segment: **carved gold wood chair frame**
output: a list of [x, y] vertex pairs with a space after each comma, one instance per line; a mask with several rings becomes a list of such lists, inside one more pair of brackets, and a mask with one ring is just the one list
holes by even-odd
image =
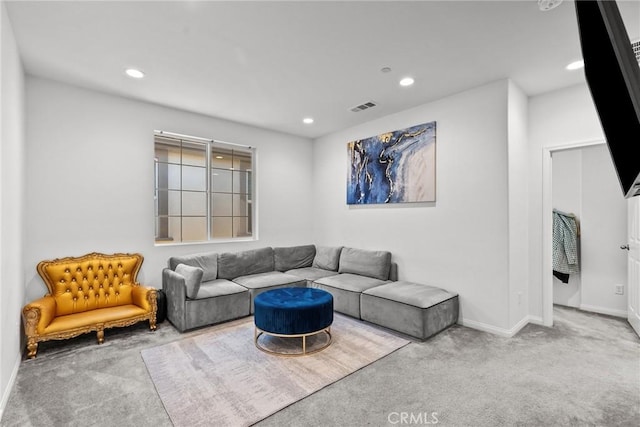
[[[27, 358], [35, 358], [39, 342], [51, 340], [61, 340], [75, 337], [95, 330], [98, 344], [102, 344], [104, 340], [104, 330], [109, 328], [130, 326], [138, 322], [148, 320], [151, 332], [156, 330], [157, 299], [156, 289], [142, 286], [136, 281], [137, 275], [145, 258], [140, 254], [116, 253], [111, 255], [94, 252], [80, 257], [68, 257], [40, 262], [37, 267], [38, 272], [47, 286], [49, 293], [43, 297], [26, 305], [22, 312], [25, 333], [27, 340]], [[131, 275], [132, 287], [139, 287], [147, 289], [146, 299], [152, 309], [146, 314], [87, 325], [47, 334], [38, 334], [37, 327], [42, 315], [40, 307], [31, 304], [45, 300], [53, 297], [55, 291], [53, 283], [46, 270], [47, 266], [54, 263], [81, 263], [89, 260], [96, 259], [107, 261], [120, 257], [134, 257], [137, 261]]]

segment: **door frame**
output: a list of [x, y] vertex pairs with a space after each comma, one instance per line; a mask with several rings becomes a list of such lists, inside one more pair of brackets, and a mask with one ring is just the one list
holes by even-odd
[[637, 282], [640, 271], [640, 267], [637, 260], [639, 257], [638, 251], [640, 251], [640, 238], [639, 240], [640, 230], [637, 228], [640, 227], [640, 198], [632, 197], [628, 202], [628, 216], [627, 220], [628, 224], [628, 239], [627, 243], [628, 247], [627, 294], [627, 320], [636, 334], [640, 337], [640, 298], [639, 294], [640, 290]]
[[606, 143], [603, 137], [598, 139], [587, 140], [554, 145], [543, 147], [542, 172], [543, 181], [542, 196], [542, 304], [542, 315], [543, 325], [548, 326], [553, 326], [553, 282], [552, 251], [553, 241], [552, 228], [553, 224], [552, 213], [553, 208], [552, 197], [553, 193], [552, 180], [552, 154], [556, 152], [601, 145]]

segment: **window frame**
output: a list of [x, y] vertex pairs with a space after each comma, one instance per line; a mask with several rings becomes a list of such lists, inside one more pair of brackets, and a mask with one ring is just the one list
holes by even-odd
[[[154, 246], [190, 245], [258, 240], [257, 208], [256, 197], [257, 193], [256, 162], [257, 155], [255, 147], [213, 139], [204, 138], [158, 130], [154, 130]], [[205, 218], [205, 240], [184, 240], [184, 218]], [[195, 195], [204, 192], [205, 200], [204, 215], [184, 215], [183, 207], [185, 194]], [[184, 166], [191, 168], [202, 168], [204, 172], [204, 190], [184, 188]], [[167, 165], [167, 178], [170, 165], [179, 166], [179, 189], [174, 188], [167, 182], [167, 188], [162, 188], [159, 181], [161, 175], [159, 169], [162, 164]], [[166, 160], [160, 160], [157, 151], [161, 139], [175, 141], [180, 158], [178, 162], [174, 161], [168, 156]], [[184, 161], [184, 143], [203, 147], [204, 165], [195, 165]], [[214, 215], [213, 199], [215, 195], [231, 197], [230, 215]], [[214, 173], [216, 171], [230, 171], [229, 191], [214, 191]], [[214, 218], [230, 218], [231, 236], [214, 237]], [[216, 151], [231, 153], [231, 167], [214, 166], [213, 157]], [[169, 236], [169, 224], [172, 218], [178, 218], [180, 225], [179, 240], [173, 240], [176, 236]], [[169, 197], [171, 193], [179, 198], [179, 215], [171, 214]], [[236, 233], [235, 224], [246, 221], [244, 228], [251, 234], [233, 237]], [[165, 213], [160, 214], [159, 197], [164, 192], [167, 198]], [[167, 239], [165, 242], [160, 232], [162, 219], [166, 220]], [[235, 160], [239, 162], [248, 158], [250, 163], [243, 168], [236, 168]], [[236, 176], [245, 178], [242, 186], [236, 187], [234, 180]], [[238, 199], [245, 205], [237, 208], [234, 203]], [[236, 191], [237, 188], [245, 188], [244, 192]], [[246, 211], [246, 215], [237, 214]]]

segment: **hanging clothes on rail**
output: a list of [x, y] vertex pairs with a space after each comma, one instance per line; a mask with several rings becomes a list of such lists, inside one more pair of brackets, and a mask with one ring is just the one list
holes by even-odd
[[562, 212], [554, 209], [553, 212], [553, 274], [564, 283], [568, 283], [570, 274], [575, 274], [579, 272], [578, 248], [579, 229], [579, 225], [575, 215]]

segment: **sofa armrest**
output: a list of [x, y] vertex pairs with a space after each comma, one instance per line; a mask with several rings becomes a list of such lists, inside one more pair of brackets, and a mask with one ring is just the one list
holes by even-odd
[[167, 317], [172, 324], [181, 331], [186, 330], [186, 309], [185, 305], [186, 301], [186, 287], [184, 277], [168, 268], [163, 269], [162, 284], [166, 296], [167, 310]]
[[389, 278], [387, 278], [391, 281], [398, 281], [398, 264], [394, 262], [391, 262], [390, 267]]
[[24, 307], [22, 312], [26, 336], [31, 337], [43, 333], [45, 328], [51, 323], [55, 316], [56, 310], [56, 302], [54, 297], [50, 295], [48, 295], [31, 302]]
[[163, 289], [167, 295], [171, 295], [171, 296], [179, 301], [184, 302], [186, 299], [186, 287], [185, 280], [183, 276], [168, 268], [163, 269]]

